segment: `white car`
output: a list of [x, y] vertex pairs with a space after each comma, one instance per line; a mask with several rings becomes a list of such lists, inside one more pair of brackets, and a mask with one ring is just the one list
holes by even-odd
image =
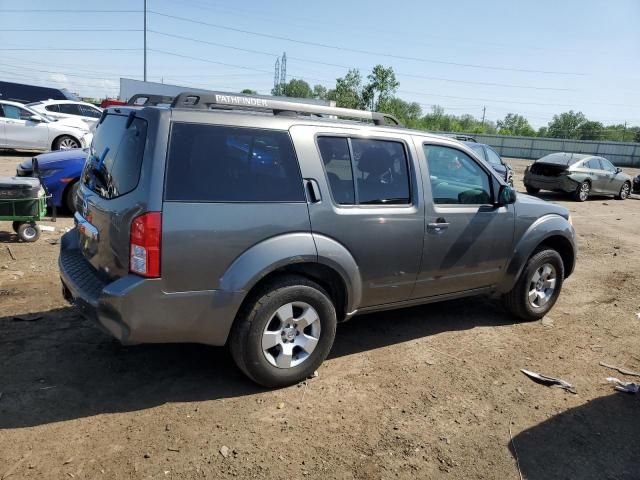
[[32, 109], [20, 103], [0, 100], [0, 148], [38, 150], [62, 150], [74, 148], [87, 148], [91, 143], [93, 136], [88, 125], [80, 119], [55, 119], [39, 113]]
[[101, 109], [89, 103], [66, 100], [47, 100], [25, 104], [29, 107], [36, 111], [49, 117], [60, 119], [74, 118], [83, 120], [90, 126], [94, 126], [99, 119], [102, 113]]

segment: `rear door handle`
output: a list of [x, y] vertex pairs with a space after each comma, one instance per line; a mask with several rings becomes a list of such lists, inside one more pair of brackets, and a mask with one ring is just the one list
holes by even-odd
[[311, 203], [316, 203], [321, 202], [322, 198], [319, 186], [316, 181], [317, 180], [311, 179], [305, 179], [306, 189]]
[[446, 222], [432, 222], [427, 224], [427, 228], [428, 232], [437, 234], [441, 233], [447, 229], [448, 229], [450, 223]]

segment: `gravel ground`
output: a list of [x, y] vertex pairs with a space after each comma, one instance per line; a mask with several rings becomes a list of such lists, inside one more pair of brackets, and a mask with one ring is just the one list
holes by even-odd
[[[294, 387], [270, 391], [256, 387], [237, 371], [225, 349], [196, 345], [154, 345], [122, 347], [76, 313], [61, 297], [56, 263], [60, 230], [73, 225], [69, 217], [43, 223], [57, 228], [33, 244], [19, 243], [7, 223], [0, 223], [0, 479], [45, 478], [271, 478], [354, 479], [411, 478], [519, 479], [519, 467], [524, 478], [639, 479], [640, 396], [615, 393], [605, 378], [612, 375], [632, 382], [634, 378], [600, 366], [599, 361], [640, 372], [640, 256], [640, 196], [622, 202], [602, 197], [578, 204], [562, 196], [548, 194], [541, 196], [571, 209], [581, 248], [575, 273], [566, 283], [557, 305], [543, 321], [519, 324], [494, 301], [477, 298], [363, 316], [339, 326], [335, 346], [316, 378]], [[576, 385], [577, 395], [533, 383], [520, 372], [521, 367], [562, 378]], [[23, 156], [0, 156], [0, 175], [11, 174]], [[519, 191], [526, 161], [513, 160]]]

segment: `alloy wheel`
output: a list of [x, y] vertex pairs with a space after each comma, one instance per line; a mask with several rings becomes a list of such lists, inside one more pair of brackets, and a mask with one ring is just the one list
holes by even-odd
[[74, 139], [70, 138], [65, 138], [60, 141], [60, 142], [59, 146], [60, 150], [65, 150], [78, 148], [78, 144], [77, 143]]
[[549, 263], [545, 263], [535, 271], [531, 278], [528, 291], [528, 299], [532, 307], [536, 308], [540, 308], [547, 304], [553, 296], [556, 286], [557, 273], [555, 267]]

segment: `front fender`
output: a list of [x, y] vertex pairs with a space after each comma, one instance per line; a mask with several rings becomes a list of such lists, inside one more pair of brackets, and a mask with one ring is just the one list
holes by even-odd
[[525, 232], [520, 237], [514, 249], [513, 254], [506, 270], [504, 278], [497, 288], [498, 292], [505, 293], [512, 289], [523, 270], [527, 261], [538, 246], [551, 237], [562, 237], [570, 242], [575, 258], [576, 246], [576, 241], [575, 230], [564, 217], [556, 214], [550, 214], [541, 217], [531, 224]]

